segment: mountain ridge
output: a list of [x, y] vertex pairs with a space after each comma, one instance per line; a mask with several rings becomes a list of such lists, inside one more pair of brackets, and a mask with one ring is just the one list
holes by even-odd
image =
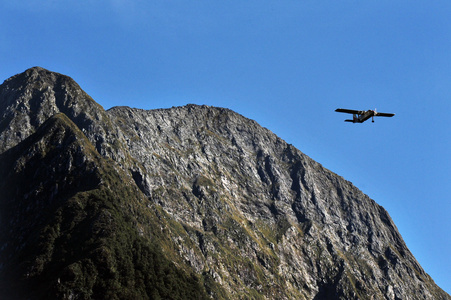
[[[105, 111], [69, 77], [40, 68], [32, 68], [5, 81], [0, 87], [0, 106], [2, 117], [0, 125], [0, 163], [7, 164], [7, 157], [38, 131], [45, 136], [49, 120], [73, 128], [74, 138], [91, 151], [76, 149], [75, 153], [87, 161], [96, 156], [95, 164], [116, 170], [102, 173], [101, 179], [112, 172], [116, 182], [128, 183], [119, 190], [109, 184], [105, 198], [98, 197], [99, 203], [121, 203], [125, 208], [129, 196], [133, 204], [129, 210], [114, 206], [109, 210], [119, 220], [128, 219], [128, 232], [140, 243], [155, 242], [152, 247], [161, 248], [164, 258], [173, 262], [179, 276], [194, 276], [193, 286], [199, 285], [204, 292], [214, 298], [325, 299], [450, 299], [423, 270], [408, 249], [388, 213], [379, 205], [347, 181], [328, 170], [257, 123], [228, 109], [194, 105], [149, 111], [124, 107], [114, 107]], [[67, 295], [89, 298], [97, 293], [104, 274], [98, 271], [99, 279], [86, 285], [86, 275], [81, 276], [85, 283], [74, 280], [66, 282], [64, 292], [57, 293], [50, 287], [47, 293], [62, 298]], [[135, 277], [128, 286], [117, 277], [115, 283], [128, 288], [134, 285], [144, 297], [152, 298], [150, 288], [143, 288]], [[23, 201], [25, 196], [7, 192], [1, 204]], [[15, 232], [20, 228], [5, 221], [17, 217], [12, 210], [11, 215], [2, 212], [3, 225]], [[40, 143], [34, 140], [44, 150], [53, 144], [64, 145], [58, 137], [54, 142], [46, 136]], [[131, 271], [123, 274], [138, 274], [138, 263], [132, 259], [133, 263], [126, 264]], [[62, 156], [48, 165], [68, 165]], [[12, 186], [24, 186], [12, 183], [0, 187], [3, 192]], [[14, 161], [24, 161], [28, 155], [18, 154]], [[37, 277], [44, 279], [48, 271], [43, 268]], [[87, 192], [98, 189], [82, 183]], [[36, 145], [28, 156], [40, 153]], [[117, 246], [115, 252], [132, 253]], [[77, 268], [86, 268], [86, 262], [78, 262]], [[50, 188], [57, 197], [60, 190]], [[130, 189], [126, 197], [120, 192]], [[2, 178], [9, 179], [11, 174], [4, 174]], [[2, 237], [2, 243], [12, 237]], [[4, 248], [0, 253], [0, 258], [4, 258]], [[29, 202], [38, 199], [28, 196]], [[62, 152], [68, 146], [60, 146]], [[28, 280], [16, 279], [20, 283]], [[81, 227], [77, 232], [82, 235]]]

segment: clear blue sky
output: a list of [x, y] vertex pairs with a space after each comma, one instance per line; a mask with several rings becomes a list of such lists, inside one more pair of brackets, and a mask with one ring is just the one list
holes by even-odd
[[[84, 1], [28, 0], [0, 0], [0, 81], [33, 66], [39, 66], [71, 76], [104, 108], [121, 105], [150, 109], [184, 105], [188, 103], [203, 104], [230, 108], [260, 123], [329, 169], [349, 180], [389, 211], [408, 246], [423, 267], [444, 290], [451, 294], [451, 181], [451, 1], [391, 1], [313, 1], [309, 0], [285, 1], [200, 1], [88, 0]], [[342, 122], [346, 115], [333, 112], [337, 107], [397, 113], [394, 118], [378, 118], [375, 123], [354, 124]]]

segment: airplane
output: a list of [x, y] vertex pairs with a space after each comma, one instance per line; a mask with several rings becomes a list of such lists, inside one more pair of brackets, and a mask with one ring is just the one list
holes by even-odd
[[339, 112], [353, 114], [353, 119], [346, 119], [345, 122], [359, 123], [363, 123], [364, 122], [370, 118], [372, 118], [372, 122], [374, 122], [374, 116], [391, 117], [392, 117], [396, 114], [390, 113], [380, 113], [375, 111], [377, 110], [370, 110], [364, 111], [345, 109], [339, 108], [334, 111]]

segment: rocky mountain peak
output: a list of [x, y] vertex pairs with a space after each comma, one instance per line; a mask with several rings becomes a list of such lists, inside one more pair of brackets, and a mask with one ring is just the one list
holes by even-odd
[[113, 152], [111, 144], [115, 138], [110, 136], [114, 130], [103, 108], [98, 104], [70, 77], [38, 67], [34, 67], [5, 81], [0, 87], [0, 112], [1, 116], [0, 127], [0, 142], [1, 140], [0, 153], [11, 147], [15, 146], [33, 133], [49, 118], [58, 113], [63, 113], [68, 117], [92, 140], [98, 151], [103, 154], [117, 157], [119, 149]]
[[29, 100], [34, 100], [32, 104], [39, 106], [40, 102], [48, 102], [52, 100], [52, 97], [41, 97], [37, 99], [34, 97], [38, 94], [58, 90], [67, 90], [69, 89], [82, 90], [75, 81], [69, 77], [61, 74], [49, 71], [40, 67], [33, 67], [4, 81], [2, 85], [2, 103], [1, 101], [2, 108], [11, 107], [11, 106], [16, 107], [19, 105], [29, 105]]
[[412, 255], [387, 212], [348, 181], [328, 170], [254, 121], [228, 109], [194, 104], [166, 109], [146, 110], [117, 106], [106, 111], [92, 99], [69, 77], [36, 67], [5, 81], [0, 87], [0, 224], [4, 229], [0, 235], [0, 283], [0, 291], [11, 295], [25, 287], [29, 288], [22, 296], [29, 298], [95, 298], [105, 294], [112, 298], [154, 298], [171, 296], [176, 299], [232, 299], [450, 299], [424, 271]]
[[67, 77], [67, 76], [46, 70], [46, 69], [37, 66], [28, 69], [23, 72], [13, 76], [5, 80], [3, 84], [6, 84], [12, 88], [14, 87], [17, 88], [23, 87], [25, 85], [30, 84], [39, 85], [39, 84], [55, 82], [57, 77]]

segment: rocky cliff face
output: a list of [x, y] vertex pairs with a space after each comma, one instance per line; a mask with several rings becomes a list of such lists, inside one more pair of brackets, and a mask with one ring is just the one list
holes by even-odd
[[49, 297], [79, 299], [100, 298], [161, 298], [270, 299], [451, 299], [423, 270], [406, 246], [387, 212], [349, 182], [326, 169], [255, 122], [227, 109], [193, 105], [148, 111], [118, 106], [106, 111], [96, 103], [70, 78], [41, 68], [32, 68], [5, 81], [0, 87], [0, 207], [2, 232], [0, 236], [0, 294], [33, 298]]

